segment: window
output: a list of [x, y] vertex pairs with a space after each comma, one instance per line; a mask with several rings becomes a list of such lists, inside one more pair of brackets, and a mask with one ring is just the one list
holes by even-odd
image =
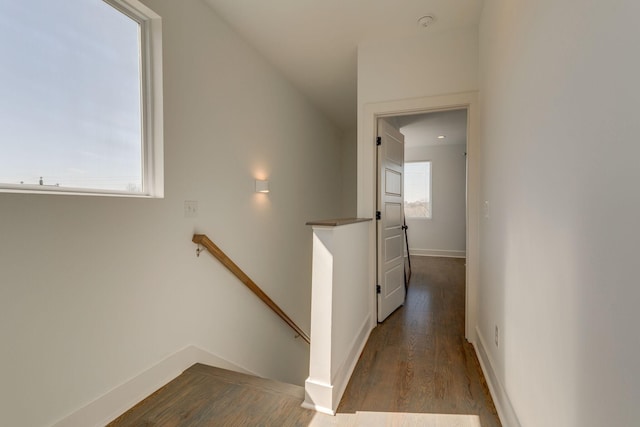
[[420, 162], [406, 162], [404, 166], [404, 202], [405, 216], [408, 218], [432, 218], [431, 183], [431, 161], [422, 161]]
[[0, 139], [0, 190], [17, 192], [49, 192], [134, 195], [162, 197], [162, 114], [161, 49], [160, 18], [136, 0], [30, 0], [0, 2]]

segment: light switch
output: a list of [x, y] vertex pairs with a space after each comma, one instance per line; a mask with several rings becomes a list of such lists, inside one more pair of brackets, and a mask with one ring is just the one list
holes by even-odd
[[187, 218], [196, 218], [198, 215], [198, 201], [188, 200], [184, 202], [184, 217]]

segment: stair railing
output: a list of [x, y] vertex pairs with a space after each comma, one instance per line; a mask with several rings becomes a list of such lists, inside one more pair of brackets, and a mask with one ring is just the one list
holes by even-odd
[[[227, 268], [231, 272], [248, 288], [286, 323], [306, 342], [310, 344], [310, 338], [272, 299], [262, 291], [262, 289], [241, 269], [216, 245], [204, 234], [194, 234], [192, 241], [197, 244], [202, 246]], [[198, 248], [197, 253], [199, 255], [202, 249]]]

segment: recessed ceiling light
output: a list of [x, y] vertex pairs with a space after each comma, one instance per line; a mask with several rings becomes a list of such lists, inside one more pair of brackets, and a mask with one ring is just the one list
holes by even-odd
[[444, 135], [440, 135], [436, 137], [439, 139], [444, 139], [447, 137]]
[[420, 27], [426, 28], [432, 25], [436, 20], [435, 15], [431, 14], [430, 15], [426, 15], [419, 18], [417, 22]]

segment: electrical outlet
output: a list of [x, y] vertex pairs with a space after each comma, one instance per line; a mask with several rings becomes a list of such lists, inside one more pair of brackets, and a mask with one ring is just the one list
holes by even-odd
[[489, 217], [489, 201], [484, 201], [483, 210], [483, 214], [485, 219], [488, 219]]
[[184, 202], [184, 217], [187, 218], [196, 218], [198, 215], [198, 201], [189, 201], [189, 200]]
[[499, 347], [499, 329], [497, 325], [495, 325], [495, 343], [496, 347]]

